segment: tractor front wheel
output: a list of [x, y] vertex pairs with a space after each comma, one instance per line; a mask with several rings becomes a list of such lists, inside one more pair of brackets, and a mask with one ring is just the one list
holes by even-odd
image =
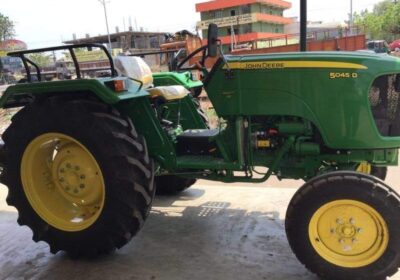
[[46, 241], [50, 246], [51, 252], [65, 251], [75, 257], [83, 256], [90, 257], [110, 252], [125, 245], [141, 228], [150, 210], [155, 190], [153, 186], [153, 162], [148, 156], [145, 140], [137, 134], [130, 120], [123, 117], [109, 106], [97, 101], [82, 99], [49, 98], [41, 101], [36, 101], [24, 108], [12, 119], [12, 123], [3, 136], [5, 153], [4, 171], [1, 180], [9, 189], [7, 200], [8, 204], [16, 207], [19, 213], [18, 223], [32, 228], [34, 241]]
[[354, 172], [333, 172], [312, 179], [303, 186], [295, 195], [289, 205], [286, 218], [286, 232], [291, 247], [298, 259], [310, 270], [324, 279], [344, 280], [349, 279], [359, 279], [382, 280], [396, 273], [400, 264], [400, 196], [381, 181], [369, 176]]

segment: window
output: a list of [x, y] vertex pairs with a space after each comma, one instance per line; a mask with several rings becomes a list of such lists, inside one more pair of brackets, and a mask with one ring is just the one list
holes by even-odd
[[250, 5], [243, 5], [241, 8], [241, 14], [247, 14], [251, 13], [251, 9]]
[[252, 31], [251, 24], [244, 24], [246, 25], [242, 25], [242, 28], [243, 32], [241, 32], [245, 34], [247, 33], [251, 33]]
[[231, 10], [230, 13], [231, 16], [235, 16], [236, 14], [236, 10]]
[[222, 18], [223, 16], [223, 11], [221, 10], [217, 11], [215, 13], [215, 18]]

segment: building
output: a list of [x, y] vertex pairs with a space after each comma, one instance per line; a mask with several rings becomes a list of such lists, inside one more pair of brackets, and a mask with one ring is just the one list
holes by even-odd
[[225, 50], [247, 45], [256, 48], [257, 41], [268, 39], [285, 35], [284, 30], [284, 26], [291, 23], [292, 19], [283, 16], [283, 12], [287, 9], [291, 8], [291, 3], [286, 1], [278, 0], [215, 0], [196, 4], [196, 11], [201, 13], [201, 21], [197, 24], [197, 28], [202, 30], [203, 38], [207, 38], [207, 28], [210, 23], [214, 23], [218, 25], [219, 29], [219, 36], [223, 45], [225, 46]]
[[[113, 55], [130, 52], [135, 54], [149, 52], [155, 52], [160, 50], [160, 46], [166, 42], [166, 32], [156, 32], [134, 31], [130, 26], [129, 31], [118, 32], [120, 31], [117, 27], [115, 33], [110, 34], [111, 45], [113, 50]], [[109, 45], [108, 35], [100, 35], [92, 37], [86, 34], [85, 38], [75, 38], [72, 40], [62, 42], [66, 44], [73, 44], [96, 43], [105, 45]], [[160, 55], [145, 56], [145, 60], [154, 71], [158, 71], [159, 66], [161, 62], [161, 58]]]
[[[111, 44], [113, 49], [121, 50], [124, 52], [131, 51], [129, 52], [150, 51], [160, 50], [160, 45], [165, 42], [165, 32], [155, 32], [133, 31], [130, 27], [130, 30], [128, 31], [119, 32], [117, 27], [116, 33], [110, 34]], [[65, 41], [64, 44], [96, 43], [108, 45], [108, 35], [101, 35], [92, 37], [86, 34], [85, 38], [74, 38], [73, 40]]]
[[[355, 26], [350, 33], [350, 30], [345, 22], [334, 22], [312, 21], [308, 21], [307, 26], [307, 33], [308, 40], [322, 40], [334, 38], [347, 36], [352, 34], [354, 35], [359, 34], [360, 30]], [[285, 33], [294, 35], [299, 33], [300, 27], [300, 23], [298, 18], [293, 18], [293, 22], [285, 26]]]

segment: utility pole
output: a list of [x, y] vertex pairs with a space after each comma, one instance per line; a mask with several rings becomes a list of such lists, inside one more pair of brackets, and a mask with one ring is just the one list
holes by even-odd
[[349, 25], [350, 35], [353, 35], [353, 0], [350, 0], [350, 12]]
[[110, 53], [112, 53], [112, 49], [111, 40], [109, 29], [108, 20], [106, 4], [109, 3], [104, 0], [98, 0], [103, 6], [104, 10], [106, 26], [107, 30], [108, 39], [109, 45], [109, 49]]

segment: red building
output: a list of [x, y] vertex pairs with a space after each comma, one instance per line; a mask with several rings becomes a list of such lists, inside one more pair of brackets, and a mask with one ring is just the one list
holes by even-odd
[[283, 17], [284, 10], [291, 8], [291, 3], [283, 0], [215, 0], [196, 4], [196, 11], [201, 13], [201, 20], [196, 27], [202, 30], [203, 38], [207, 38], [207, 28], [210, 23], [214, 23], [218, 25], [219, 29], [219, 35], [223, 45], [228, 45], [224, 48], [231, 48], [240, 45], [246, 44], [251, 45], [256, 43], [254, 41], [276, 37], [284, 34], [284, 26], [292, 22], [292, 19]]

